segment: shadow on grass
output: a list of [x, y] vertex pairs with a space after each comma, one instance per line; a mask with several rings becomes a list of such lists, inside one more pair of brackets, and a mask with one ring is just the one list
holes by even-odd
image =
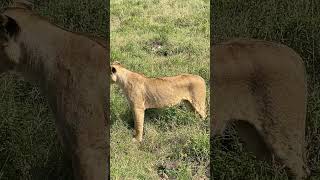
[[56, 179], [69, 179], [72, 177], [71, 164], [65, 159], [56, 135], [55, 125], [53, 116], [48, 106], [46, 99], [37, 88], [35, 88], [30, 84], [18, 79], [21, 78], [13, 74], [1, 76], [0, 92], [3, 92], [0, 96], [0, 179], [33, 179], [37, 180]]

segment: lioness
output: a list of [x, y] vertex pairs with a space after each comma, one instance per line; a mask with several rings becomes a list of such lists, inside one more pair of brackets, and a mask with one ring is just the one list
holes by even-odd
[[144, 114], [146, 109], [151, 108], [161, 108], [175, 105], [182, 101], [188, 101], [194, 109], [202, 118], [206, 118], [206, 108], [205, 104], [206, 94], [206, 87], [204, 79], [197, 75], [185, 74], [171, 77], [153, 78], [148, 78], [143, 75], [131, 71], [125, 68], [117, 62], [116, 62], [111, 65], [111, 77], [112, 81], [119, 85], [122, 90], [125, 94], [134, 113], [134, 119], [135, 133], [133, 141], [141, 142], [143, 134]]
[[23, 76], [31, 79], [39, 84], [41, 88], [48, 97], [49, 103], [55, 115], [59, 139], [65, 148], [71, 159], [74, 173], [74, 179], [81, 180], [100, 180], [109, 178], [109, 147], [107, 143], [109, 138], [107, 116], [108, 118], [108, 110], [106, 107], [109, 91], [108, 85], [109, 79], [108, 74], [109, 70], [106, 59], [108, 56], [108, 49], [99, 43], [85, 36], [70, 32], [50, 23], [43, 18], [31, 11], [30, 4], [24, 4], [20, 2], [8, 7], [0, 16], [0, 73], [10, 70], [21, 72]]
[[[211, 49], [213, 56], [214, 65], [212, 70], [214, 91], [213, 100], [213, 105], [214, 111], [211, 123], [212, 136], [218, 134], [222, 134], [225, 128], [230, 122], [234, 122], [236, 128], [250, 150], [254, 152], [259, 158], [268, 159], [273, 155], [287, 167], [292, 177], [299, 180], [307, 177], [308, 171], [305, 162], [305, 127], [307, 96], [307, 90], [304, 64], [300, 56], [291, 49], [283, 45], [259, 40], [234, 40], [227, 42], [215, 45]], [[259, 142], [261, 138], [265, 143]]]

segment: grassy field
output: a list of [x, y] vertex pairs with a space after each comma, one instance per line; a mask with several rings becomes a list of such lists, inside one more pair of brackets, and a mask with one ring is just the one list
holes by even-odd
[[[206, 80], [209, 91], [209, 0], [111, 0], [111, 60], [117, 60], [133, 71], [141, 72], [150, 77], [168, 76], [183, 73], [198, 74]], [[112, 179], [156, 179], [167, 177], [171, 179], [194, 179], [209, 178], [209, 118], [202, 120], [183, 105], [159, 110], [150, 110], [146, 111], [144, 143], [138, 145], [132, 143], [133, 118], [125, 98], [118, 88], [114, 84], [111, 88], [111, 173]], [[213, 11], [214, 37], [215, 43], [237, 37], [246, 37], [270, 40], [283, 43], [297, 51], [305, 61], [308, 77], [308, 89], [309, 93], [307, 122], [308, 164], [313, 173], [312, 180], [320, 179], [320, 92], [320, 48], [319, 44], [320, 36], [319, 2], [314, 0], [303, 0], [292, 3], [286, 0], [251, 1], [215, 0]], [[68, 179], [70, 173], [64, 163], [61, 148], [57, 140], [53, 116], [43, 95], [38, 88], [22, 80], [15, 74], [0, 75], [0, 179]], [[287, 178], [282, 166], [256, 161], [253, 155], [248, 153], [234, 131], [230, 129], [226, 138], [216, 140], [212, 150], [215, 155], [212, 165], [213, 179], [268, 179], [283, 180]], [[36, 0], [36, 11], [58, 24], [70, 30], [106, 36], [106, 3], [102, 0], [92, 2], [79, 0], [51, 0], [46, 3]], [[0, 1], [0, 9], [7, 5], [7, 1]]]
[[[64, 162], [61, 148], [56, 135], [54, 120], [45, 97], [38, 88], [29, 83], [23, 81], [19, 76], [10, 73], [0, 76], [0, 180], [29, 179], [35, 180], [58, 179], [69, 179], [70, 171]], [[45, 1], [35, 0], [35, 10], [40, 14], [48, 18], [52, 21], [68, 29], [73, 31], [89, 33], [107, 37], [107, 22], [106, 24], [107, 12], [106, 1], [102, 0], [97, 0], [93, 2], [78, 0], [64, 0], [66, 1], [57, 0]], [[0, 1], [0, 8], [5, 7], [9, 1]]]
[[[206, 80], [208, 96], [209, 94], [209, 0], [178, 0], [174, 1], [166, 0], [111, 0], [111, 61], [119, 61], [129, 69], [142, 73], [149, 77], [155, 77], [175, 75], [182, 73], [190, 73], [200, 75]], [[145, 131], [144, 140], [140, 145], [132, 143], [133, 117], [124, 96], [116, 85], [112, 85], [111, 90], [111, 117], [112, 121], [111, 132], [111, 179], [158, 179], [166, 177], [172, 179], [206, 179], [209, 174], [209, 118], [202, 120], [195, 114], [187, 110], [185, 105], [155, 110], [147, 110], [145, 120]]]
[[[320, 25], [319, 12], [318, 10], [320, 6], [319, 1], [307, 0], [296, 1], [280, 0], [282, 1], [274, 0], [263, 1], [253, 0], [249, 1], [227, 0], [214, 0], [214, 6], [212, 10], [212, 20], [214, 28], [212, 32], [216, 43], [226, 40], [239, 37], [248, 38], [255, 38], [273, 41], [282, 43], [292, 48], [299, 53], [305, 62], [308, 76], [308, 107], [306, 137], [308, 145], [308, 164], [312, 172], [312, 179], [320, 179], [320, 82], [319, 75], [320, 61], [320, 45], [319, 47], [320, 34], [319, 29]], [[234, 131], [230, 129], [227, 136], [223, 139], [219, 139], [215, 141], [213, 151], [214, 156], [212, 162], [213, 179], [245, 179], [249, 180], [254, 179], [274, 179], [281, 180], [288, 179], [282, 167], [278, 165], [273, 165], [262, 162], [256, 161], [253, 155], [249, 154], [245, 149], [237, 137]]]

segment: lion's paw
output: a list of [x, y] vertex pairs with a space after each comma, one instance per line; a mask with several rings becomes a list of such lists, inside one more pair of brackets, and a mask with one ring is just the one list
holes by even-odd
[[132, 138], [132, 142], [136, 143], [140, 143], [142, 140], [143, 139]]

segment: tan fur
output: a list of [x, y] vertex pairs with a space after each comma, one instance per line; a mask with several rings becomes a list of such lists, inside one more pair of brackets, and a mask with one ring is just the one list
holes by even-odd
[[[214, 62], [213, 75], [214, 92], [213, 103], [214, 112], [211, 124], [212, 136], [219, 134], [221, 135], [228, 124], [234, 122], [236, 128], [248, 146], [258, 157], [263, 158], [270, 152], [287, 167], [293, 178], [298, 179], [303, 179], [307, 176], [308, 172], [305, 162], [305, 127], [307, 96], [305, 69], [303, 62], [300, 56], [291, 49], [283, 45], [264, 41], [254, 40], [235, 40], [212, 46], [213, 62]], [[258, 142], [259, 138], [263, 140], [266, 148], [261, 147], [261, 142]]]
[[[3, 26], [0, 27], [0, 36], [2, 37], [0, 41], [0, 73], [10, 70], [15, 70], [39, 84], [41, 88], [48, 97], [50, 105], [55, 115], [58, 134], [61, 142], [72, 161], [74, 175], [74, 179], [81, 180], [97, 180], [108, 179], [109, 153], [107, 123], [106, 119], [107, 115], [106, 105], [108, 94], [108, 72], [109, 70], [106, 59], [108, 55], [107, 49], [99, 43], [85, 36], [70, 32], [50, 23], [45, 19], [32, 12], [29, 8], [23, 8], [23, 6], [7, 8], [1, 16], [1, 19], [7, 19], [9, 23], [15, 22], [18, 27], [13, 24], [7, 27], [10, 31], [15, 32], [13, 36], [7, 35], [7, 31], [3, 31], [6, 25], [5, 20]], [[13, 19], [10, 22], [9, 17]]]
[[175, 105], [182, 101], [188, 101], [192, 105], [196, 112], [198, 112], [202, 118], [206, 118], [206, 109], [205, 105], [206, 93], [206, 88], [205, 81], [201, 77], [196, 75], [186, 74], [171, 77], [153, 78], [148, 78], [141, 74], [130, 71], [122, 66], [118, 63], [111, 64], [111, 77], [112, 81], [119, 85], [125, 94], [134, 112], [135, 132], [134, 141], [142, 141], [144, 118], [144, 113], [147, 108], [161, 108]]

